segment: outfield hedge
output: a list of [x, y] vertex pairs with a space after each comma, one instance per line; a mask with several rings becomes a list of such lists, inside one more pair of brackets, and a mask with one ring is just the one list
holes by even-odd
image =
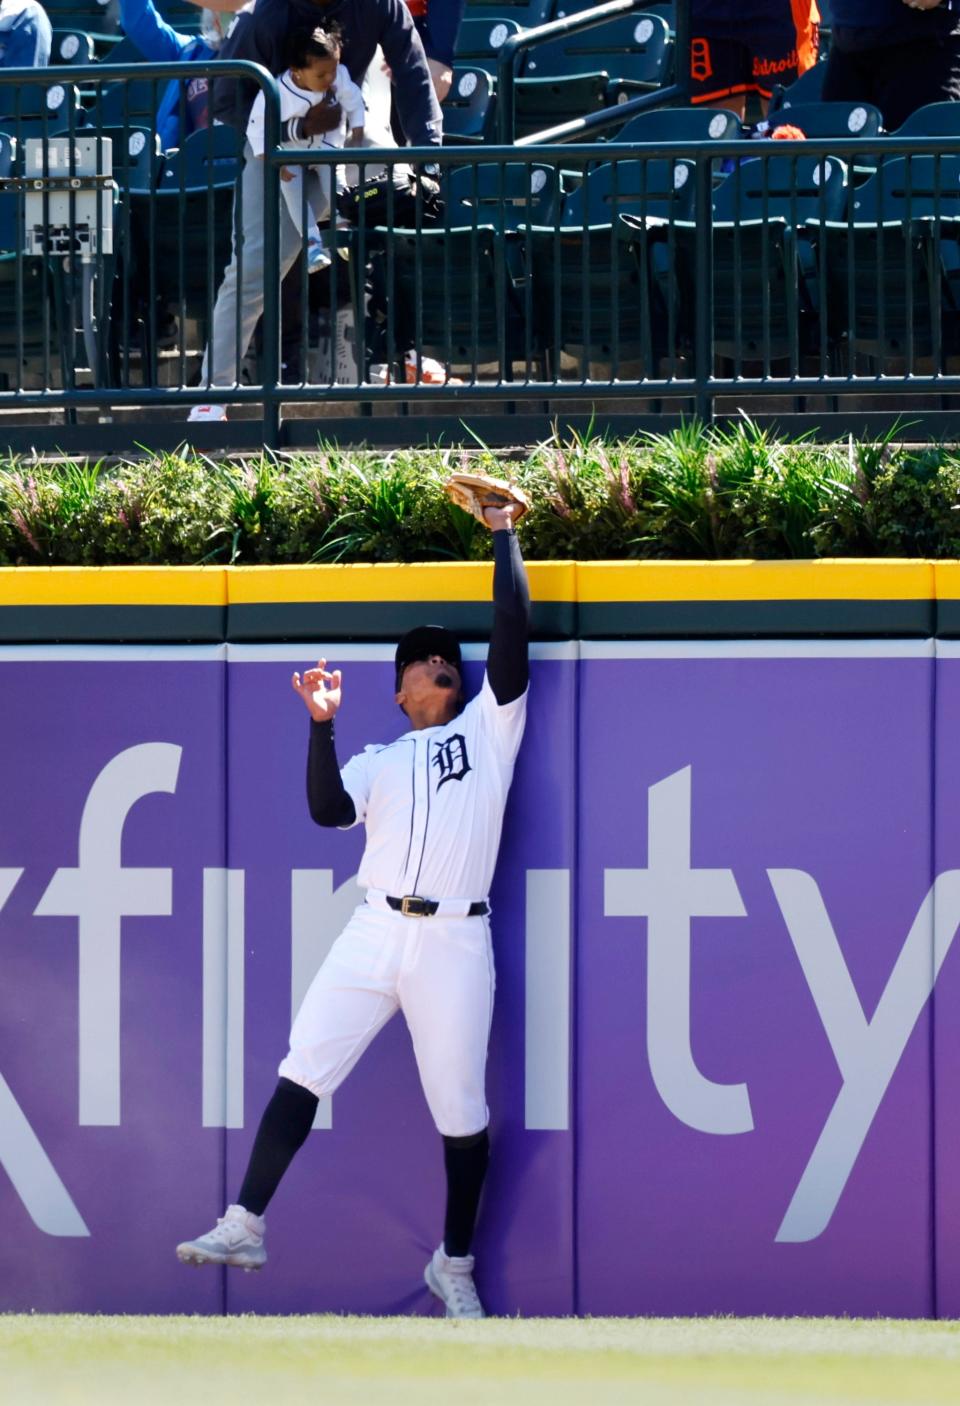
[[466, 467], [510, 475], [530, 493], [534, 506], [521, 527], [525, 552], [530, 559], [765, 559], [851, 556], [960, 557], [960, 447], [898, 445], [891, 435], [877, 442], [820, 444], [778, 439], [745, 418], [733, 430], [707, 430], [693, 423], [670, 434], [614, 442], [588, 438], [544, 443], [527, 454], [495, 454], [488, 450], [400, 450], [389, 453], [324, 448], [312, 453], [215, 461], [190, 451], [109, 463], [7, 461], [0, 469], [0, 565], [394, 562], [483, 559], [490, 551], [489, 535], [445, 499], [441, 483], [452, 468]]

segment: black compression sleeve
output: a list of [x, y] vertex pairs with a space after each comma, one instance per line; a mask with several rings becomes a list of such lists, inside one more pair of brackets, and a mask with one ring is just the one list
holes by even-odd
[[530, 606], [529, 587], [518, 540], [514, 532], [501, 529], [493, 533], [494, 559], [494, 623], [488, 652], [487, 673], [496, 701], [502, 706], [520, 697], [526, 689], [528, 681], [528, 637]]
[[334, 743], [333, 722], [318, 722], [311, 720], [307, 772], [307, 797], [311, 817], [317, 825], [336, 827], [351, 825], [357, 817], [353, 800], [342, 784]]

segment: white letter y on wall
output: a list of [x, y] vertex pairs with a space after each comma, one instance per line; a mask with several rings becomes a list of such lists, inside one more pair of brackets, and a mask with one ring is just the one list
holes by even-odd
[[778, 1242], [802, 1242], [814, 1239], [826, 1229], [909, 1038], [928, 999], [960, 923], [960, 869], [940, 874], [922, 903], [871, 1020], [867, 1021], [816, 881], [802, 870], [768, 870], [768, 874], [844, 1082], [801, 1178], [776, 1237]]

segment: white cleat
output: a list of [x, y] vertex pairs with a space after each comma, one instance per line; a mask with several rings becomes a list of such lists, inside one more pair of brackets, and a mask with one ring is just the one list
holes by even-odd
[[473, 1256], [457, 1257], [447, 1256], [442, 1246], [435, 1251], [424, 1272], [425, 1281], [430, 1291], [444, 1303], [446, 1318], [483, 1319], [485, 1314], [476, 1291], [472, 1273], [475, 1261]]
[[188, 417], [188, 423], [223, 421], [227, 419], [227, 411], [225, 406], [218, 404], [200, 404], [191, 408]]
[[231, 1205], [210, 1232], [192, 1241], [183, 1242], [177, 1246], [176, 1253], [180, 1262], [197, 1266], [209, 1263], [242, 1268], [247, 1272], [261, 1269], [267, 1258], [264, 1242], [265, 1220], [248, 1212], [240, 1205]]

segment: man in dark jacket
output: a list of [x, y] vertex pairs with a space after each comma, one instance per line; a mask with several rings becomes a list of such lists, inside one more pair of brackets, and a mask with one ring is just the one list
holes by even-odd
[[915, 109], [932, 102], [954, 100], [960, 97], [960, 0], [832, 0], [832, 39], [823, 94], [825, 100], [871, 102], [883, 112], [885, 128], [894, 132]]
[[[285, 69], [284, 44], [289, 31], [299, 28], [311, 29], [322, 23], [335, 22], [343, 32], [342, 61], [354, 82], [360, 84], [379, 44], [391, 71], [398, 111], [407, 140], [414, 146], [440, 145], [442, 121], [422, 44], [407, 7], [399, 0], [258, 0], [252, 12], [241, 12], [231, 33], [219, 52], [222, 59], [243, 59], [259, 63], [277, 77]], [[256, 84], [218, 79], [213, 100], [214, 118], [245, 130], [256, 91]], [[311, 130], [319, 133], [339, 124], [339, 109], [319, 103]]]

